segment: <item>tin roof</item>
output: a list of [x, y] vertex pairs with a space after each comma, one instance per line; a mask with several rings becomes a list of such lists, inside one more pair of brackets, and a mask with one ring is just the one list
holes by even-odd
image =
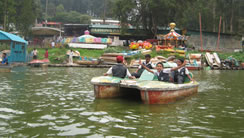
[[27, 44], [28, 42], [23, 39], [20, 37], [16, 35], [2, 31], [0, 29], [0, 41], [8, 40], [18, 42]]

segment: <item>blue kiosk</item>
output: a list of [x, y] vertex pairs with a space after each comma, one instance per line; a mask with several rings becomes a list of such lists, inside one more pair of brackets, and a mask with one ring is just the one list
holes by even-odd
[[8, 55], [8, 60], [9, 64], [13, 63], [14, 62], [23, 62], [23, 63], [27, 62], [27, 44], [29, 43], [20, 37], [13, 34], [8, 33], [0, 30], [0, 42], [5, 42], [10, 43], [10, 55]]

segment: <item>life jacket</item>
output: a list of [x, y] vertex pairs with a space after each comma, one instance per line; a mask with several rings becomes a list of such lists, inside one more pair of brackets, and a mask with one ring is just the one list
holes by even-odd
[[[147, 68], [152, 69], [153, 69], [152, 65], [150, 64], [152, 63], [146, 64], [146, 62], [143, 62], [143, 63]], [[142, 65], [141, 69], [145, 69]]]
[[185, 70], [187, 69], [183, 68], [182, 68], [179, 73], [179, 75], [185, 77], [186, 73], [185, 75]]
[[159, 74], [160, 75], [157, 75], [159, 81], [169, 82], [170, 78], [168, 73], [164, 73], [162, 70]]
[[125, 78], [127, 74], [127, 69], [124, 65], [119, 63], [119, 64], [113, 66], [112, 69], [112, 74], [114, 77]]
[[[147, 67], [147, 68], [152, 69], [153, 69], [152, 65], [150, 64], [152, 63], [146, 64], [146, 62], [141, 63]], [[141, 69], [138, 70], [138, 75], [141, 76], [142, 72], [146, 69], [142, 66], [141, 65]]]
[[183, 67], [180, 71], [176, 70], [178, 71], [175, 71], [174, 80], [176, 83], [180, 84], [184, 83], [185, 80], [184, 79], [186, 74], [185, 73], [186, 69], [184, 68]]

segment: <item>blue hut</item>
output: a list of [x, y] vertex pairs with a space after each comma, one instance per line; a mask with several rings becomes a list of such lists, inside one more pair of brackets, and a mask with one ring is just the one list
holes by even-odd
[[18, 62], [27, 62], [27, 44], [29, 43], [20, 37], [6, 32], [0, 30], [0, 42], [6, 42], [10, 43], [10, 55], [8, 57], [8, 61], [9, 63]]

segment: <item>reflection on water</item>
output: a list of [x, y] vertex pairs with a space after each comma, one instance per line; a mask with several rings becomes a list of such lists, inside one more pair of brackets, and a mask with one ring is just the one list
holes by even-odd
[[14, 69], [11, 73], [1, 73], [0, 92], [0, 137], [47, 137], [70, 136], [76, 136], [92, 138], [97, 137], [180, 137], [240, 137], [244, 135], [244, 127], [243, 123], [244, 115], [244, 108], [242, 103], [243, 91], [243, 81], [244, 71], [206, 71], [194, 72], [195, 79], [200, 82], [199, 93], [190, 97], [173, 104], [163, 105], [145, 105], [137, 101], [118, 99], [94, 99], [93, 91], [93, 87], [90, 83], [91, 78], [102, 74], [108, 69], [74, 68], [31, 68], [22, 67]]

